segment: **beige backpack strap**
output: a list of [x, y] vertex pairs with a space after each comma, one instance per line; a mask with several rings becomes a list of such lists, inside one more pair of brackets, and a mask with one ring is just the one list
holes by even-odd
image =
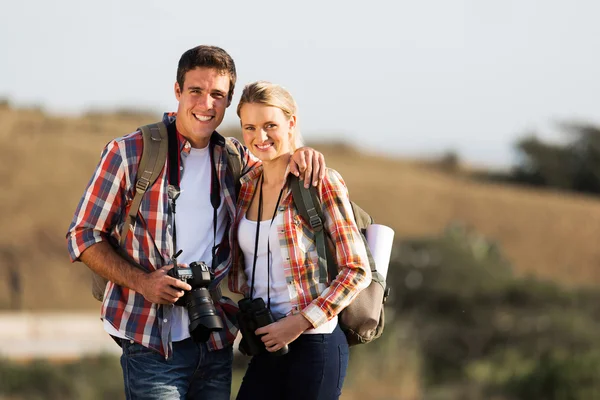
[[239, 180], [241, 176], [242, 170], [242, 164], [241, 155], [238, 149], [233, 143], [230, 138], [225, 138], [225, 145], [227, 160], [227, 164], [232, 174], [234, 181], [234, 185], [236, 189], [236, 193], [239, 192], [239, 188], [240, 184]]
[[136, 217], [144, 194], [154, 183], [163, 169], [166, 162], [168, 149], [168, 135], [166, 127], [162, 121], [157, 123], [140, 127], [143, 138], [143, 150], [138, 169], [135, 187], [136, 191], [123, 227], [120, 238], [120, 246], [122, 247], [129, 231], [135, 222]]

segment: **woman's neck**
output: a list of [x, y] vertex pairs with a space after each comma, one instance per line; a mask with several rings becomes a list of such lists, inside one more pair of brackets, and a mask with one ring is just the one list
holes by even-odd
[[273, 160], [263, 161], [263, 184], [267, 186], [283, 186], [284, 175], [290, 159], [292, 154], [285, 154]]

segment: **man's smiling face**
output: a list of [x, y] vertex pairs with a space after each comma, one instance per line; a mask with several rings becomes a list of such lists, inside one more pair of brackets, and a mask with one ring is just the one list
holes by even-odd
[[228, 95], [230, 83], [230, 78], [227, 73], [223, 73], [213, 68], [206, 68], [200, 67], [187, 71], [182, 89], [177, 82], [175, 86], [175, 94], [179, 103], [176, 123], [177, 129], [191, 144], [195, 148], [203, 148], [207, 146], [213, 132], [222, 122], [226, 109], [229, 105]]

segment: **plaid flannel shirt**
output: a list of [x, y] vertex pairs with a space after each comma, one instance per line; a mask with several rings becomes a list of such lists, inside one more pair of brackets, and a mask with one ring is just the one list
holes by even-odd
[[[371, 283], [371, 274], [365, 247], [355, 222], [347, 189], [340, 175], [334, 170], [328, 168], [326, 176], [320, 186], [320, 198], [323, 206], [324, 228], [333, 240], [339, 273], [335, 279], [327, 285], [327, 272], [319, 270], [317, 253], [314, 234], [308, 222], [301, 217], [294, 205], [289, 184], [285, 189], [277, 212], [283, 212], [283, 222], [276, 227], [278, 233], [285, 277], [293, 309], [291, 313], [302, 313], [315, 328], [328, 321], [349, 305], [356, 295]], [[229, 276], [229, 287], [232, 292], [249, 295], [248, 278], [245, 273], [243, 255], [237, 242], [237, 231], [239, 223], [247, 211], [257, 188], [259, 178], [262, 173], [262, 167], [258, 167], [241, 178], [241, 190], [238, 198], [236, 218], [230, 237], [233, 255], [233, 263]]]
[[[103, 241], [118, 245], [121, 231], [135, 192], [135, 180], [143, 146], [142, 134], [140, 130], [108, 142], [102, 153], [100, 162], [93, 175], [77, 208], [67, 234], [68, 248], [72, 262], [78, 261], [82, 252], [93, 244]], [[158, 352], [169, 359], [172, 353], [172, 345], [170, 337], [172, 305], [159, 305], [148, 302], [142, 295], [128, 288], [108, 282], [100, 315], [128, 338]], [[172, 217], [169, 212], [167, 189], [168, 181], [166, 161], [160, 176], [143, 197], [135, 224], [126, 237], [124, 247], [134, 260], [150, 272], [172, 263]], [[211, 142], [217, 173], [221, 188], [221, 196], [227, 211], [227, 221], [234, 221], [236, 196], [233, 178], [227, 171], [227, 162], [223, 137], [214, 131]], [[224, 322], [226, 330], [212, 334], [208, 342], [209, 350], [223, 348], [234, 341], [238, 329], [235, 324], [236, 303], [224, 296], [216, 307]], [[227, 231], [216, 256], [215, 279], [210, 288], [217, 287], [230, 268], [231, 256]], [[256, 166], [257, 162], [241, 144], [233, 139], [242, 157], [242, 175]], [[185, 157], [190, 153], [191, 144], [178, 134], [181, 157]], [[166, 113], [162, 119], [167, 125], [175, 123], [176, 113]]]

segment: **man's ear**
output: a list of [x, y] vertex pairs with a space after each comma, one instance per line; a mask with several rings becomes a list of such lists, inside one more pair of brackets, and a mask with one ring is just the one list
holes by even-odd
[[181, 96], [181, 89], [178, 82], [175, 82], [174, 88], [174, 92], [177, 100], [179, 101]]

